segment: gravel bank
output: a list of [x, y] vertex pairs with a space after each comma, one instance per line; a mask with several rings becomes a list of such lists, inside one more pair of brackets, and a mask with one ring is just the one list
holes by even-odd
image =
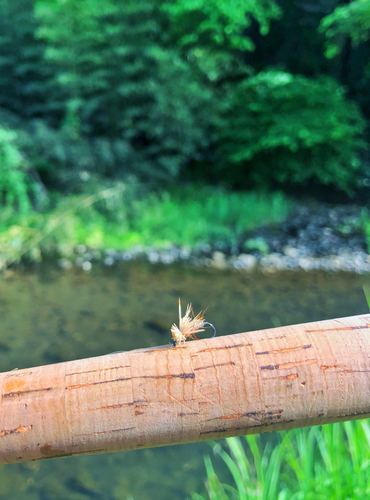
[[[287, 270], [317, 270], [353, 272], [362, 274], [370, 272], [370, 257], [361, 227], [361, 206], [334, 206], [321, 204], [315, 208], [302, 206], [282, 224], [276, 227], [264, 227], [247, 234], [238, 246], [226, 248], [213, 248], [209, 245], [199, 244], [192, 248], [173, 246], [164, 249], [136, 247], [128, 251], [109, 249], [104, 251], [90, 250], [81, 244], [76, 250], [75, 264], [89, 272], [94, 262], [101, 262], [108, 267], [119, 261], [129, 261], [135, 259], [145, 259], [152, 263], [171, 264], [177, 262], [185, 262], [195, 266], [203, 265], [221, 269], [231, 268], [248, 271], [256, 269], [266, 272], [273, 272]], [[70, 267], [72, 263], [62, 259], [59, 263], [62, 268]]]

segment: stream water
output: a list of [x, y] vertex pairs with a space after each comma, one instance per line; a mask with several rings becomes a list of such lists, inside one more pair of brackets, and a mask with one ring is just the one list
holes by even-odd
[[[368, 309], [362, 286], [370, 283], [370, 277], [341, 273], [336, 274], [291, 272], [268, 274], [244, 274], [240, 272], [191, 268], [184, 266], [166, 266], [132, 262], [109, 268], [95, 267], [89, 274], [81, 270], [60, 271], [44, 265], [35, 272], [8, 271], [0, 277], [0, 371], [4, 371], [100, 355], [116, 351], [165, 344], [171, 340], [169, 330], [173, 322], [177, 321], [177, 300], [180, 295], [184, 306], [191, 301], [195, 312], [207, 308], [206, 319], [216, 326], [218, 335], [223, 335], [284, 325], [367, 313]], [[200, 492], [204, 490], [205, 473], [203, 456], [212, 452], [208, 443], [193, 444], [110, 454], [68, 458], [0, 466], [0, 499], [45, 500], [82, 500], [97, 498], [104, 500], [146, 500], [159, 498], [165, 500], [185, 500], [194, 491]], [[216, 471], [221, 478], [227, 475], [221, 464], [216, 463]]]

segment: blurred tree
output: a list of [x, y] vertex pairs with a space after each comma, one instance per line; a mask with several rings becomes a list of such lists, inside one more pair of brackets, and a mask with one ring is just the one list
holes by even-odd
[[264, 70], [268, 67], [275, 66], [292, 73], [312, 77], [316, 77], [323, 73], [330, 73], [332, 65], [323, 55], [325, 37], [318, 33], [317, 29], [323, 17], [331, 13], [338, 4], [338, 0], [278, 0], [282, 14], [278, 20], [272, 20], [268, 36], [261, 36], [258, 25], [253, 22], [246, 32], [254, 42], [255, 50], [244, 55], [246, 63], [252, 65], [256, 72]]
[[147, 180], [169, 181], [175, 178], [181, 165], [199, 155], [208, 144], [208, 132], [211, 122], [212, 93], [197, 79], [187, 62], [182, 60], [174, 50], [164, 50], [161, 46], [162, 26], [162, 15], [153, 0], [118, 2], [108, 0], [103, 3], [92, 0], [68, 0], [61, 2], [50, 0], [38, 0], [36, 7], [36, 13], [42, 24], [38, 34], [48, 44], [45, 56], [57, 66], [56, 78], [65, 96], [65, 114], [62, 129], [67, 130], [72, 139], [82, 137], [92, 138], [92, 151], [96, 152], [96, 160], [85, 158], [85, 165], [99, 165], [104, 174], [122, 174], [132, 172]]
[[35, 32], [38, 26], [38, 22], [33, 13], [34, 0], [20, 0], [16, 2], [9, 0], [0, 0], [0, 106], [12, 111], [21, 117], [29, 119], [38, 116], [47, 116], [49, 110], [55, 110], [56, 96], [56, 88], [52, 87], [51, 80], [53, 73], [53, 68], [44, 59], [45, 43], [35, 37]]
[[[358, 102], [366, 117], [370, 119], [369, 68], [368, 12], [370, 0], [358, 0], [338, 6], [339, 0], [238, 0], [232, 3], [225, 0], [147, 0], [126, 2], [89, 0], [0, 0], [0, 125], [16, 130], [15, 144], [51, 185], [67, 184], [83, 170], [94, 170], [108, 176], [120, 177], [133, 174], [145, 181], [172, 182], [178, 179], [180, 168], [184, 177], [210, 172], [208, 179], [249, 185], [252, 178], [260, 183], [305, 182], [312, 179], [349, 189], [359, 171], [358, 149], [364, 124], [355, 105], [346, 101], [345, 95]], [[340, 88], [332, 79], [318, 78], [323, 74], [333, 75], [345, 86]], [[338, 54], [330, 59], [324, 57], [324, 44], [327, 36], [329, 55]]]
[[[346, 85], [350, 97], [358, 102], [366, 118], [370, 120], [370, 95], [369, 91], [370, 79], [370, 0], [355, 0], [336, 7], [334, 11], [322, 19], [319, 29], [320, 33], [324, 33], [326, 37], [326, 56], [329, 60], [333, 60], [334, 65], [337, 69], [337, 76], [341, 83]], [[364, 186], [370, 186], [370, 149], [366, 150], [363, 155], [364, 168], [367, 172]], [[366, 135], [368, 144], [370, 141], [370, 128], [367, 127]]]
[[168, 19], [165, 33], [164, 42], [177, 47], [186, 59], [213, 83], [228, 80], [238, 80], [247, 76], [253, 71], [251, 67], [246, 66], [243, 60], [244, 53], [253, 51], [256, 45], [248, 33], [248, 29], [254, 22], [262, 36], [267, 35], [271, 21], [280, 18], [281, 11], [277, 3], [272, 0], [238, 0], [231, 2], [227, 0], [184, 0], [180, 2], [176, 0], [167, 0], [161, 4], [161, 10], [165, 13]]
[[345, 5], [338, 6], [333, 12], [322, 19], [320, 27], [320, 32], [324, 32], [328, 40], [326, 55], [330, 58], [339, 54], [349, 35], [354, 45], [358, 45], [367, 41], [370, 39], [370, 0], [355, 0]]
[[[251, 179], [260, 186], [276, 183], [285, 184], [304, 184], [313, 179], [325, 185], [331, 184], [345, 191], [349, 191], [356, 186], [356, 175], [360, 167], [358, 148], [365, 146], [362, 137], [366, 124], [355, 104], [345, 99], [343, 90], [333, 79], [326, 77], [311, 79], [275, 70], [269, 70], [261, 73], [229, 89], [229, 105], [225, 111], [225, 125], [220, 131], [222, 153], [234, 167], [223, 172], [234, 185], [242, 183], [247, 186]], [[221, 164], [221, 170], [226, 168]]]
[[279, 17], [281, 13], [279, 6], [272, 0], [236, 0], [232, 2], [225, 0], [183, 0], [179, 2], [175, 0], [166, 0], [161, 6], [162, 11], [166, 12], [169, 17], [169, 26], [168, 35], [174, 37], [179, 47], [188, 50], [192, 47], [201, 48], [215, 48], [227, 50], [234, 49], [244, 51], [254, 50], [254, 44], [252, 40], [244, 31], [251, 25], [252, 19], [256, 20], [263, 35], [268, 33], [270, 21]]
[[32, 201], [40, 201], [41, 186], [37, 184], [28, 171], [29, 167], [27, 160], [17, 146], [16, 141], [16, 133], [0, 126], [0, 204], [11, 210], [16, 210], [23, 214], [27, 214], [31, 208]]
[[336, 68], [336, 75], [340, 81], [348, 87], [349, 95], [358, 101], [367, 118], [370, 119], [370, 96], [368, 89], [370, 82], [370, 0], [355, 0], [344, 5], [339, 5], [333, 12], [323, 18], [318, 31], [326, 35], [326, 57], [333, 60], [333, 67]]

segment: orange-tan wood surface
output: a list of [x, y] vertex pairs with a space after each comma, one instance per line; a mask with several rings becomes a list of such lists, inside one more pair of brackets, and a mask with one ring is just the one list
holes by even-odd
[[0, 425], [0, 463], [6, 463], [159, 446], [334, 422], [370, 416], [370, 315], [365, 315], [238, 334], [197, 341], [174, 347], [168, 346], [110, 354], [98, 357], [33, 368], [18, 370], [0, 374], [1, 402]]

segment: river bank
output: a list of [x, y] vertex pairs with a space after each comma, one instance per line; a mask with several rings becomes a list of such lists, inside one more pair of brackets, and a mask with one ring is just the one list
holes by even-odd
[[244, 234], [243, 241], [223, 246], [199, 243], [192, 246], [188, 245], [169, 244], [165, 248], [137, 245], [127, 250], [108, 248], [104, 250], [95, 249], [82, 244], [76, 246], [73, 258], [58, 260], [59, 267], [68, 268], [74, 264], [88, 272], [96, 262], [110, 267], [120, 261], [143, 260], [166, 265], [181, 262], [195, 266], [205, 266], [220, 269], [235, 269], [244, 271], [259, 270], [263, 272], [274, 272], [288, 270], [302, 270], [307, 271], [316, 270], [354, 272], [359, 274], [370, 273], [370, 256], [363, 227], [363, 208], [355, 205], [339, 205], [317, 204], [297, 206], [282, 223], [266, 225]]

